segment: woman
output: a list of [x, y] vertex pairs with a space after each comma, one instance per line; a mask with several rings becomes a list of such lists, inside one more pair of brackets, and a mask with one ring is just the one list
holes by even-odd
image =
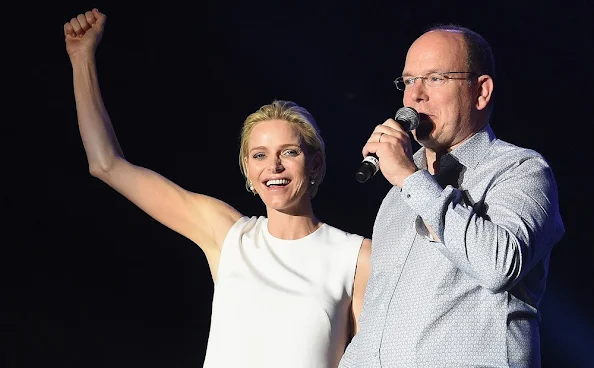
[[247, 217], [220, 200], [204, 195], [188, 192], [154, 172], [134, 165], [125, 160], [118, 143], [99, 90], [95, 59], [95, 51], [103, 32], [106, 16], [94, 9], [72, 19], [64, 25], [66, 47], [73, 69], [74, 88], [80, 133], [84, 144], [91, 174], [105, 182], [160, 222], [196, 243], [206, 255], [215, 284], [210, 333], [204, 367], [336, 367], [349, 340], [357, 329], [357, 323], [369, 270], [370, 240], [335, 228], [318, 220], [313, 212], [311, 200], [325, 175], [325, 158], [324, 145], [312, 116], [304, 109], [291, 102], [276, 101], [261, 108], [247, 118], [242, 129], [240, 162], [248, 190], [260, 196], [266, 207], [267, 217]]

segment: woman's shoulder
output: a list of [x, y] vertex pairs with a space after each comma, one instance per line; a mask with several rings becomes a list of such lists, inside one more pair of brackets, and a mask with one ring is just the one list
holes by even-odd
[[347, 238], [353, 238], [360, 239], [362, 242], [365, 238], [365, 237], [361, 235], [345, 230], [342, 228], [332, 225], [328, 223], [324, 223], [324, 227], [326, 228], [326, 231], [336, 236], [339, 236]]

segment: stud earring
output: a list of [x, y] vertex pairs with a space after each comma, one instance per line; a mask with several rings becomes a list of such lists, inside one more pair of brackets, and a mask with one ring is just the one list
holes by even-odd
[[315, 179], [313, 178], [310, 179], [310, 184], [313, 185], [315, 184]]

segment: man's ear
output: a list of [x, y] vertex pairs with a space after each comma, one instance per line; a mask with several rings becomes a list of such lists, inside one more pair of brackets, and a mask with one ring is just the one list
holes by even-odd
[[476, 103], [475, 107], [480, 111], [487, 107], [492, 95], [494, 87], [493, 79], [488, 75], [481, 75], [478, 79], [477, 83], [478, 87]]

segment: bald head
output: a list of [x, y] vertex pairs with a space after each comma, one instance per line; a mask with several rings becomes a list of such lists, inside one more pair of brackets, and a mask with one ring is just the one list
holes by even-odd
[[429, 29], [426, 33], [437, 32], [443, 32], [460, 35], [463, 39], [465, 43], [468, 70], [472, 71], [479, 75], [489, 75], [493, 80], [495, 77], [495, 65], [493, 53], [490, 45], [480, 34], [468, 28], [456, 25], [439, 25]]
[[493, 90], [493, 80], [482, 71], [481, 63], [473, 63], [473, 55], [472, 48], [475, 43], [469, 43], [466, 30], [446, 28], [444, 29], [433, 29], [423, 34], [413, 42], [408, 51], [402, 76], [405, 85], [403, 99], [403, 104], [414, 108], [420, 113], [421, 123], [413, 133], [417, 141], [427, 148], [435, 152], [445, 152], [450, 151], [481, 129], [488, 123], [490, 112], [489, 105]]
[[418, 75], [419, 71], [427, 72], [466, 71], [469, 66], [467, 47], [463, 35], [459, 32], [453, 31], [434, 30], [436, 31], [430, 31], [420, 36], [409, 48], [406, 59], [406, 68], [412, 70], [405, 70], [403, 74]]
[[[455, 66], [461, 68], [460, 71], [469, 71], [479, 76], [484, 75], [489, 76], [493, 81], [495, 78], [495, 64], [492, 49], [488, 42], [478, 33], [468, 28], [453, 24], [447, 25], [438, 25], [430, 28], [423, 34], [413, 42], [409, 51], [408, 57], [413, 46], [428, 46], [435, 45], [439, 47], [434, 50], [434, 60], [438, 58], [437, 51], [449, 59], [459, 59]], [[494, 96], [492, 94], [487, 110], [491, 115], [494, 105]]]

